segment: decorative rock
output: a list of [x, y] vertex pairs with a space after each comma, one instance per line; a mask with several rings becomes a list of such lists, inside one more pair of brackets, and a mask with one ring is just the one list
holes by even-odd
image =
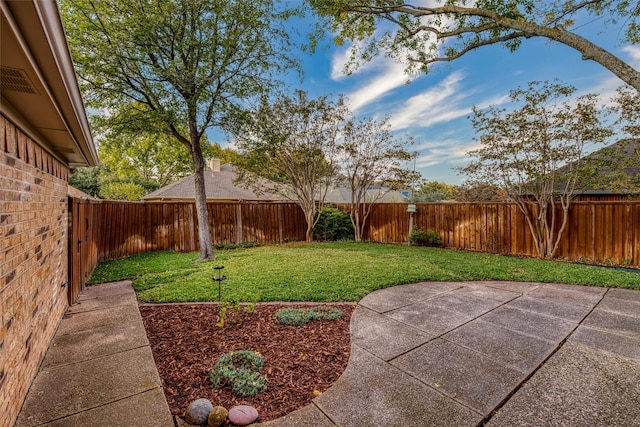
[[184, 418], [189, 424], [194, 425], [201, 425], [207, 423], [208, 417], [213, 407], [212, 403], [208, 400], [203, 398], [199, 398], [192, 402], [187, 409], [184, 414]]
[[209, 414], [207, 423], [208, 427], [219, 427], [223, 425], [228, 415], [229, 411], [225, 408], [221, 406], [215, 406]]
[[247, 405], [241, 405], [230, 408], [228, 415], [229, 421], [235, 425], [240, 426], [245, 426], [250, 424], [255, 421], [258, 417], [258, 412], [254, 407]]

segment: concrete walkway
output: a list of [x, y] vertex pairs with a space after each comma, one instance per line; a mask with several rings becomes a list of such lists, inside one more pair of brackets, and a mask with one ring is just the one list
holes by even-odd
[[37, 375], [30, 389], [15, 427], [33, 427], [37, 426], [58, 427], [174, 427], [139, 311], [135, 294], [129, 281], [87, 287], [80, 295], [79, 302], [70, 308], [60, 324]]
[[[307, 406], [280, 419], [261, 424], [266, 427], [297, 426], [417, 426], [533, 426], [640, 425], [640, 291], [562, 285], [501, 282], [429, 283], [393, 287], [373, 292], [361, 301], [351, 317], [351, 355], [346, 371], [331, 388]], [[51, 426], [169, 427], [173, 425], [129, 281], [87, 288], [61, 324], [30, 391], [16, 427]]]

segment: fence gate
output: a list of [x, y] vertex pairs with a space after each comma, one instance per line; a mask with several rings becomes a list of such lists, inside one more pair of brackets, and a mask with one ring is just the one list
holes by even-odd
[[89, 200], [77, 199], [70, 197], [68, 199], [68, 273], [69, 281], [68, 292], [68, 303], [70, 305], [76, 302], [79, 294], [84, 288], [95, 266], [95, 257], [91, 257], [91, 252], [95, 250], [95, 242], [93, 236], [93, 229], [95, 222], [95, 211], [94, 207]]

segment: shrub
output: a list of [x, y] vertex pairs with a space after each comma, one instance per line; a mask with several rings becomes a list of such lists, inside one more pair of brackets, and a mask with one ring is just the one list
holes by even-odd
[[259, 372], [263, 366], [264, 360], [260, 354], [249, 351], [243, 350], [227, 353], [219, 359], [209, 373], [209, 378], [215, 388], [220, 388], [226, 385], [230, 385], [232, 389], [233, 394], [240, 397], [251, 397], [262, 391], [267, 390], [267, 384], [266, 380]]
[[409, 240], [412, 245], [425, 246], [430, 246], [434, 247], [443, 245], [440, 237], [435, 231], [431, 230], [426, 230], [426, 231], [414, 226], [411, 231], [409, 235]]
[[291, 326], [302, 326], [313, 320], [335, 320], [339, 318], [343, 315], [342, 311], [334, 307], [324, 306], [317, 306], [309, 309], [295, 308], [287, 308], [279, 310], [275, 315], [276, 321], [281, 324]]
[[314, 239], [321, 241], [333, 241], [353, 239], [354, 235], [353, 226], [350, 219], [349, 214], [331, 206], [325, 206], [322, 211], [314, 229]]

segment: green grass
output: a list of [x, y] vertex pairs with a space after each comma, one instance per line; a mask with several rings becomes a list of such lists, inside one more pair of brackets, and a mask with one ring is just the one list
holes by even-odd
[[212, 281], [215, 266], [224, 265], [223, 273], [229, 278], [222, 282], [222, 299], [238, 301], [356, 301], [374, 290], [390, 286], [428, 280], [435, 281], [500, 280], [562, 283], [640, 289], [640, 274], [597, 267], [528, 258], [521, 258], [444, 249], [383, 244], [338, 242], [255, 247], [257, 248], [216, 251], [216, 261], [199, 262], [197, 253], [154, 252], [99, 264], [90, 283], [99, 283], [132, 278], [134, 287], [140, 300], [145, 302], [216, 301], [218, 296], [217, 284]]

